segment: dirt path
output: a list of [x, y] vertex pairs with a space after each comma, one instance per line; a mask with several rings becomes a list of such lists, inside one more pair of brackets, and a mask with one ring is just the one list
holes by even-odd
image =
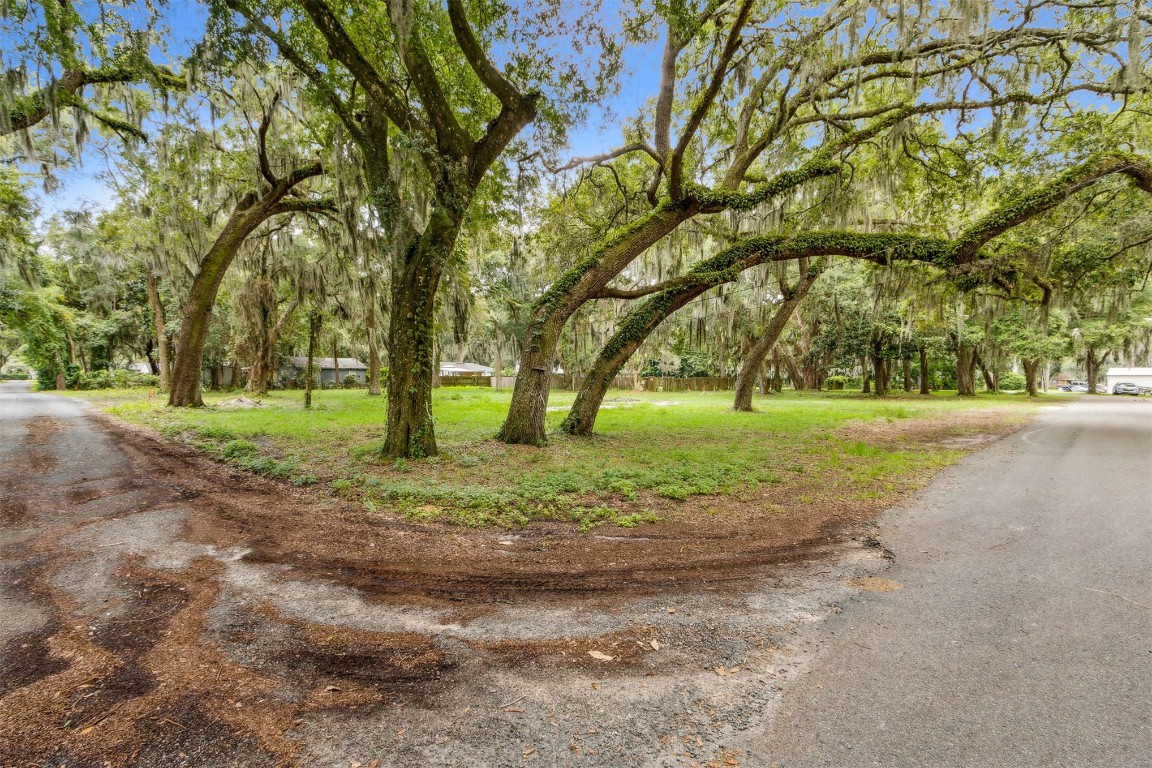
[[671, 526], [597, 535], [541, 526], [516, 535], [454, 531], [372, 519], [334, 501], [253, 478], [87, 413], [76, 400], [23, 392], [10, 385], [0, 389], [3, 527], [0, 531], [0, 765], [245, 766], [296, 764], [344, 766], [621, 766], [768, 765], [740, 736], [770, 719], [784, 683], [805, 671], [810, 654], [799, 628], [828, 615], [886, 566], [884, 552], [866, 538], [833, 533], [833, 527], [857, 525], [875, 510], [706, 526]]

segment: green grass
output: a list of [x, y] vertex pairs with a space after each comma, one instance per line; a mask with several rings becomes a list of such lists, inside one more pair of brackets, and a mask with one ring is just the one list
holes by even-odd
[[[713, 515], [750, 507], [770, 511], [786, 504], [885, 499], [919, 483], [962, 454], [922, 439], [927, 423], [939, 424], [941, 436], [973, 430], [970, 419], [952, 418], [976, 409], [997, 411], [993, 422], [1019, 422], [1038, 405], [1056, 400], [1009, 395], [957, 398], [946, 393], [878, 399], [853, 393], [789, 393], [756, 399], [757, 414], [731, 411], [731, 393], [661, 393], [611, 392], [597, 423], [597, 437], [582, 439], [553, 434], [547, 448], [507, 446], [492, 440], [504, 417], [511, 393], [486, 389], [448, 388], [435, 390], [434, 409], [441, 456], [424, 460], [385, 460], [379, 456], [386, 402], [357, 390], [317, 392], [315, 408], [304, 410], [301, 392], [273, 392], [257, 410], [214, 407], [236, 395], [206, 393], [207, 409], [171, 410], [139, 391], [77, 393], [95, 400], [114, 416], [150, 427], [246, 470], [286, 480], [298, 486], [312, 485], [363, 505], [368, 514], [400, 513], [415, 521], [444, 521], [470, 526], [522, 527], [536, 520], [568, 521], [584, 530], [601, 525], [629, 526], [697, 513]], [[555, 391], [550, 398], [549, 429], [555, 431], [574, 395]]]

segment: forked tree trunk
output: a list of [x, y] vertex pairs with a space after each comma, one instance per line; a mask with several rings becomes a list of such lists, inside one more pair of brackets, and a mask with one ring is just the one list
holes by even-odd
[[735, 386], [734, 409], [740, 411], [752, 411], [752, 396], [757, 377], [763, 382], [763, 371], [765, 360], [776, 344], [796, 309], [808, 293], [820, 273], [808, 274], [807, 265], [802, 263], [801, 270], [802, 276], [777, 308], [761, 336], [749, 350], [737, 374]]
[[1024, 359], [1021, 361], [1024, 369], [1027, 395], [1034, 398], [1038, 395], [1037, 386], [1037, 375], [1039, 371], [1040, 359]]
[[1111, 352], [1106, 351], [1101, 354], [1094, 348], [1090, 347], [1086, 349], [1085, 364], [1087, 382], [1089, 389], [1089, 393], [1096, 393], [1096, 384], [1100, 369], [1106, 362]]
[[255, 341], [255, 354], [245, 389], [249, 393], [262, 396], [267, 394], [271, 380], [275, 374], [275, 349], [284, 328], [299, 304], [299, 299], [294, 297], [272, 327], [260, 330]]
[[147, 287], [149, 304], [152, 311], [154, 341], [159, 371], [160, 383], [160, 389], [165, 391], [169, 389], [171, 380], [165, 317], [163, 305], [159, 293], [159, 279], [150, 272], [147, 278]]
[[957, 346], [956, 356], [957, 392], [958, 396], [975, 396], [975, 377], [977, 361], [977, 351], [973, 346], [960, 342]]
[[919, 377], [919, 395], [930, 395], [930, 383], [928, 357], [926, 347], [922, 346], [919, 350], [919, 362], [920, 366]]

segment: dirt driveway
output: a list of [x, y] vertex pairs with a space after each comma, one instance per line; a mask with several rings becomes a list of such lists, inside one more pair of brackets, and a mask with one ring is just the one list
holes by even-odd
[[849, 517], [835, 521], [858, 535], [832, 533], [831, 519], [766, 521], [753, 526], [665, 526], [585, 534], [539, 526], [517, 534], [463, 531], [369, 519], [335, 501], [251, 477], [102, 419], [74, 400], [0, 388], [2, 486], [0, 608], [0, 766], [249, 766], [293, 764], [335, 766], [768, 766], [766, 756], [728, 746], [772, 717], [783, 684], [805, 671], [812, 650], [805, 626], [820, 620], [886, 566], [884, 554]]

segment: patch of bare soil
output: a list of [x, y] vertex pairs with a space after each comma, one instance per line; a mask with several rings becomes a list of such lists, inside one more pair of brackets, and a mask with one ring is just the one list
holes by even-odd
[[[495, 745], [561, 726], [545, 692], [569, 679], [583, 680], [569, 696], [580, 718], [605, 719], [591, 698], [609, 693], [597, 680], [652, 680], [633, 683], [634, 711], [625, 710], [612, 717], [646, 717], [666, 730], [649, 749], [676, 749], [701, 764], [741, 765], [714, 734], [748, 726], [751, 712], [766, 705], [790, 667], [759, 619], [732, 626], [718, 636], [708, 612], [725, 600], [738, 606], [741, 589], [782, 563], [819, 561], [880, 510], [879, 502], [800, 504], [780, 498], [780, 513], [752, 513], [763, 499], [749, 500], [739, 522], [698, 512], [643, 529], [580, 533], [567, 526], [538, 524], [512, 535], [408, 523], [363, 513], [317, 492], [295, 490], [216, 463], [192, 451], [101, 418], [100, 427], [129, 461], [95, 487], [53, 489], [49, 475], [5, 487], [21, 514], [6, 519], [4, 531], [20, 533], [3, 551], [12, 563], [4, 595], [44, 611], [43, 624], [9, 641], [0, 653], [0, 765], [243, 766], [314, 764], [348, 752], [397, 755], [395, 765], [455, 764], [450, 741], [440, 741], [441, 728], [489, 734]], [[281, 584], [320, 583], [346, 590], [368, 607], [385, 605], [401, 612], [436, 611], [456, 632], [377, 631], [338, 620], [305, 620], [251, 594], [239, 595], [227, 571], [237, 562], [274, 573]], [[177, 544], [193, 553], [185, 565], [158, 567], [134, 551], [129, 537], [83, 546], [60, 543], [89, 531], [167, 509], [178, 510], [184, 523]], [[467, 633], [488, 619], [507, 622], [510, 609], [536, 611], [559, 628], [583, 614], [622, 618], [611, 627], [573, 624], [570, 632]], [[620, 765], [620, 739], [584, 725], [559, 742], [562, 754], [600, 765]], [[687, 714], [661, 709], [682, 700], [669, 668], [707, 676], [695, 689], [711, 692]], [[377, 719], [333, 745], [314, 733], [337, 714], [343, 724], [369, 713]], [[928, 441], [946, 427], [899, 421], [885, 426], [895, 442]], [[43, 422], [25, 438], [27, 452], [49, 451], [63, 426]], [[93, 509], [87, 516], [55, 515], [52, 504], [29, 505], [26, 500], [52, 497], [66, 509]], [[511, 673], [530, 683], [518, 697], [498, 687]], [[514, 744], [515, 763], [541, 754], [542, 744]], [[410, 748], [404, 740], [408, 729], [437, 736]], [[73, 583], [77, 567], [97, 572], [90, 585]], [[682, 601], [683, 606], [652, 609], [649, 599]], [[642, 726], [628, 737], [638, 743], [653, 742]], [[860, 583], [854, 589], [876, 589], [878, 582]]]

